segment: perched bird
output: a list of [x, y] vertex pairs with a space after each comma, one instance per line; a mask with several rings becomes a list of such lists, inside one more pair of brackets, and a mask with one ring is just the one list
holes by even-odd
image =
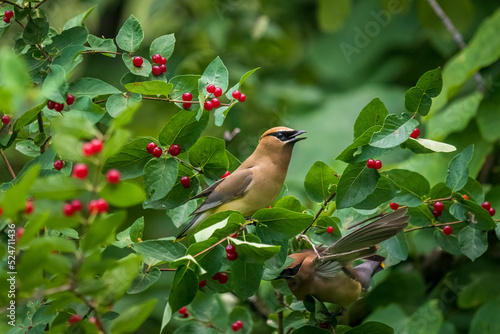
[[[344, 309], [354, 302], [359, 299], [361, 292], [369, 288], [373, 275], [383, 269], [383, 257], [375, 254], [377, 249], [376, 244], [394, 236], [405, 228], [408, 224], [407, 208], [402, 208], [356, 230], [345, 236], [330, 246], [304, 250], [290, 255], [295, 261], [280, 274], [279, 278], [284, 278], [287, 282], [291, 291], [299, 300], [303, 300], [307, 295], [312, 295], [321, 301], [338, 304]], [[349, 264], [353, 261], [362, 258], [367, 260], [354, 268]]]
[[253, 153], [230, 175], [217, 181], [212, 185], [191, 199], [206, 197], [205, 201], [192, 213], [193, 218], [177, 237], [174, 241], [179, 241], [196, 230], [203, 221], [213, 214], [228, 210], [238, 211], [244, 216], [250, 216], [260, 209], [268, 207], [277, 197], [283, 187], [293, 148], [295, 143], [306, 138], [298, 136], [306, 131], [298, 131], [284, 127], [275, 127], [268, 130], [260, 137], [258, 145]]

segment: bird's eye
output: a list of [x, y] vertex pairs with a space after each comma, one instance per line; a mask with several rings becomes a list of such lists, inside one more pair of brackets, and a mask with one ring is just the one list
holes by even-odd
[[280, 140], [284, 139], [284, 137], [283, 133], [279, 132], [280, 133], [277, 133], [276, 137]]

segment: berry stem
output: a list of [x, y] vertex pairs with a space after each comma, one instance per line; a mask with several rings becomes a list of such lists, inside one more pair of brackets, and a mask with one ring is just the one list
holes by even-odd
[[188, 163], [178, 158], [179, 157], [171, 156], [185, 166], [190, 168], [194, 170], [200, 174], [203, 174], [203, 171], [200, 169], [196, 167], [195, 167]]
[[0, 153], [7, 166], [7, 167], [13, 178], [14, 180], [16, 177], [16, 176], [9, 162], [2, 149], [0, 149]]
[[404, 231], [405, 233], [413, 231], [427, 228], [431, 228], [439, 226], [443, 226], [457, 224], [465, 222], [463, 221], [454, 221], [456, 222], [451, 222], [436, 224], [424, 226], [408, 229]]
[[321, 206], [317, 213], [316, 214], [312, 222], [301, 234], [304, 234], [304, 236], [309, 229], [315, 222], [326, 208], [329, 202], [332, 201], [336, 194], [336, 192], [334, 192]]
[[451, 200], [452, 198], [452, 196], [449, 196], [449, 197], [437, 199], [433, 199], [427, 200], [424, 202], [432, 203], [436, 202], [441, 201]]
[[42, 5], [46, 0], [42, 0], [42, 1], [37, 4], [37, 5], [32, 8], [35, 9], [36, 9]]
[[46, 58], [47, 59], [48, 59], [50, 63], [52, 63], [52, 59], [51, 57], [45, 50], [41, 44], [36, 44], [36, 47], [43, 53]]
[[106, 53], [119, 55], [123, 54], [119, 52], [107, 51], [91, 50], [89, 51], [84, 51], [80, 53], [83, 54], [87, 54]]

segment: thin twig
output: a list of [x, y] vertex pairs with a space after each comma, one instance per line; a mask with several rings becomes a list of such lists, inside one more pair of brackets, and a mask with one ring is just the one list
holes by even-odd
[[[37, 114], [38, 128], [40, 133], [44, 133], [43, 121], [42, 117], [42, 113], [41, 111]], [[40, 148], [40, 152], [42, 155], [45, 151], [45, 145], [41, 145]]]
[[6, 3], [11, 4], [21, 9], [23, 9], [23, 7], [11, 1], [6, 0], [2, 0], [0, 3], [0, 4], [2, 3]]
[[227, 237], [226, 237], [222, 239], [216, 243], [208, 247], [202, 251], [192, 257], [196, 257], [204, 253], [218, 245], [223, 242], [227, 240], [229, 238]]
[[[278, 312], [278, 334], [284, 334], [284, 321], [283, 310], [282, 310]], [[283, 294], [280, 293], [279, 292], [277, 297], [279, 303], [283, 304], [284, 302]]]
[[[442, 21], [448, 31], [449, 31], [453, 38], [462, 51], [466, 48], [466, 44], [460, 32], [456, 28], [450, 19], [443, 10], [436, 0], [427, 0], [429, 4], [432, 8], [436, 14]], [[486, 91], [485, 86], [485, 82], [478, 70], [474, 75], [479, 91], [484, 95]]]
[[2, 149], [0, 149], [0, 154], [2, 155], [3, 159], [5, 162], [9, 171], [11, 174], [14, 180], [16, 177], [16, 176], [9, 162]]
[[89, 54], [102, 53], [106, 53], [119, 55], [123, 54], [119, 52], [108, 51], [92, 50], [88, 50], [90, 51], [84, 51], [79, 53], [84, 54]]
[[436, 224], [424, 226], [412, 228], [404, 231], [405, 233], [417, 230], [428, 228], [432, 228], [440, 226], [452, 225], [455, 224], [463, 223], [466, 221], [454, 221], [456, 222], [452, 222]]
[[321, 214], [325, 209], [329, 202], [335, 197], [336, 193], [335, 191], [322, 205], [318, 212], [316, 214], [312, 222], [302, 233], [304, 236], [309, 229], [315, 222], [319, 217]]
[[42, 1], [38, 3], [38, 4], [33, 7], [33, 9], [36, 9], [42, 5], [46, 0], [42, 0]]
[[196, 171], [201, 174], [203, 174], [203, 171], [200, 169], [196, 167], [195, 167], [188, 163], [182, 160], [177, 157], [173, 156], [173, 158], [180, 162], [182, 164]]
[[52, 59], [50, 55], [45, 51], [44, 47], [40, 44], [36, 44], [36, 45], [41, 52], [43, 53], [47, 60], [48, 58], [49, 62], [52, 62]]

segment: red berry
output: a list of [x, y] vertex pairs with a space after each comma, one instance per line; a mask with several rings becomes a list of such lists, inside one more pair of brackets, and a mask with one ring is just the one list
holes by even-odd
[[150, 142], [147, 146], [147, 152], [151, 154], [152, 154], [154, 149], [157, 148], [157, 144], [153, 142]]
[[76, 178], [83, 179], [87, 177], [88, 173], [88, 169], [86, 165], [79, 163], [81, 164], [76, 164], [73, 169], [73, 177]]
[[94, 153], [94, 149], [91, 143], [89, 141], [88, 143], [84, 143], [82, 147], [82, 151], [84, 156], [92, 156]]
[[74, 103], [75, 99], [74, 95], [70, 94], [67, 94], [66, 103], [68, 105], [72, 105]]
[[238, 324], [234, 323], [232, 325], [232, 330], [236, 332], [236, 331], [240, 330], [240, 326], [239, 328]]
[[399, 204], [392, 202], [390, 204], [390, 208], [393, 210], [397, 210], [399, 208]]
[[439, 201], [434, 203], [434, 207], [433, 207], [435, 211], [439, 211], [440, 212], [444, 210], [444, 204], [441, 202]]
[[115, 169], [112, 169], [108, 171], [106, 175], [107, 181], [108, 183], [115, 184], [120, 182], [120, 178], [121, 176], [119, 171]]
[[3, 213], [3, 209], [0, 205], [0, 217]]
[[204, 104], [204, 109], [208, 111], [212, 110], [213, 108], [213, 103], [210, 101], [206, 101]]
[[72, 315], [69, 319], [68, 322], [70, 325], [78, 322], [82, 319], [80, 316], [76, 315]]
[[240, 329], [243, 328], [243, 322], [239, 320], [238, 319], [235, 323], [237, 324]]
[[55, 108], [55, 104], [57, 104], [53, 101], [49, 100], [47, 103], [47, 107], [49, 110], [53, 110]]
[[371, 169], [375, 168], [375, 160], [373, 159], [368, 159], [367, 162], [367, 166], [370, 170]]
[[99, 209], [97, 206], [97, 201], [95, 200], [91, 200], [88, 206], [88, 210], [91, 214], [95, 214], [98, 213]]
[[225, 249], [227, 254], [231, 254], [236, 252], [236, 249], [234, 245], [230, 244], [228, 244]]
[[189, 92], [187, 92], [182, 95], [182, 100], [185, 101], [191, 101], [193, 97], [191, 93]]
[[238, 90], [236, 90], [232, 92], [232, 96], [233, 98], [238, 100], [240, 98], [241, 94], [242, 93]]
[[417, 128], [416, 127], [410, 135], [411, 138], [416, 139], [418, 138], [420, 134], [420, 130]]
[[180, 182], [185, 189], [186, 187], [186, 189], [190, 187], [190, 178], [187, 176], [182, 176], [180, 180]]
[[215, 274], [212, 278], [214, 280], [219, 280], [221, 273], [219, 272]]
[[73, 215], [74, 213], [74, 209], [72, 205], [68, 203], [66, 203], [65, 205], [64, 203], [63, 209], [64, 215], [68, 217]]
[[246, 96], [245, 94], [241, 94], [241, 95], [238, 100], [240, 102], [245, 102], [246, 100]]
[[17, 227], [16, 234], [15, 238], [16, 242], [21, 238], [24, 232], [24, 228], [22, 227], [18, 228]]
[[488, 211], [490, 215], [490, 216], [494, 216], [496, 214], [496, 210], [494, 208], [490, 208]]
[[162, 64], [160, 66], [161, 73], [165, 73], [167, 69], [166, 65]]
[[199, 282], [199, 287], [200, 289], [206, 286], [206, 280], [203, 280]]
[[333, 234], [334, 228], [332, 226], [328, 226], [327, 231], [327, 233], [331, 234], [332, 232]]
[[156, 65], [152, 67], [152, 71], [153, 75], [157, 76], [161, 74], [162, 72], [161, 68], [159, 68], [161, 67]]
[[462, 199], [469, 200], [469, 197], [465, 194], [461, 196], [464, 198]]
[[157, 158], [161, 156], [163, 154], [163, 150], [159, 147], [155, 147], [157, 148], [154, 148], [152, 153], [154, 157], [158, 157]]
[[138, 56], [133, 58], [133, 62], [134, 66], [139, 67], [141, 67], [143, 64], [143, 58]]
[[236, 261], [234, 260], [238, 259], [238, 253], [234, 252], [235, 253], [228, 253], [227, 255], [227, 259], [230, 261]]
[[54, 162], [54, 169], [59, 170], [61, 170], [64, 166], [64, 165], [63, 161], [59, 160], [58, 160]]
[[216, 87], [213, 93], [215, 97], [220, 97], [222, 94], [223, 93], [222, 88], [218, 87]]
[[98, 212], [102, 213], [107, 212], [109, 207], [107, 201], [101, 198], [96, 201], [96, 205]]
[[486, 209], [484, 210], [489, 210], [491, 208], [491, 204], [488, 202], [486, 201], [481, 204], [482, 208]]
[[152, 57], [152, 61], [155, 63], [161, 63], [162, 56], [159, 54], [154, 54]]
[[4, 16], [3, 19], [4, 22], [8, 24], [9, 22], [10, 24], [10, 18], [9, 18], [6, 16]]
[[377, 170], [382, 168], [382, 162], [380, 160], [376, 160], [375, 163], [375, 169], [377, 169]]
[[231, 174], [230, 171], [226, 171], [226, 173], [220, 178], [224, 178], [230, 175]]
[[102, 151], [103, 145], [102, 141], [101, 141], [98, 139], [94, 139], [90, 142], [92, 145], [93, 151], [94, 153], [98, 153]]
[[214, 108], [218, 108], [220, 105], [221, 104], [218, 98], [213, 98], [211, 101], [212, 104]]
[[452, 227], [448, 225], [446, 226], [444, 226], [443, 231], [443, 232], [445, 235], [449, 235], [452, 234]]
[[178, 313], [182, 315], [186, 314], [187, 312], [187, 308], [185, 307], [183, 307], [179, 309]]
[[183, 108], [187, 110], [188, 109], [191, 107], [192, 103], [183, 103]]
[[319, 325], [319, 327], [324, 329], [328, 329], [328, 323], [326, 322], [322, 323]]
[[168, 149], [170, 155], [175, 156], [179, 155], [181, 153], [181, 149], [179, 145], [175, 144], [173, 144], [169, 147], [169, 151]]
[[228, 275], [224, 273], [220, 273], [219, 279], [218, 279], [220, 284], [225, 284], [228, 280], [229, 279]]
[[206, 89], [208, 93], [214, 93], [215, 89], [216, 89], [215, 85], [211, 84], [209, 84]]
[[442, 212], [443, 211], [439, 211], [433, 210], [432, 213], [434, 216], [434, 217], [438, 218], [437, 217], [441, 216]]
[[82, 204], [80, 200], [73, 200], [71, 203], [72, 208], [74, 212], [77, 212], [81, 210], [82, 208]]
[[33, 202], [29, 200], [26, 203], [25, 209], [25, 213], [28, 214], [32, 214], [34, 209]]
[[64, 104], [60, 103], [55, 103], [54, 105], [54, 109], [59, 112], [61, 112], [64, 108]]
[[236, 233], [230, 235], [231, 238], [236, 238], [238, 236], [238, 232], [234, 232]]
[[160, 63], [162, 64], [166, 64], [166, 60], [167, 61], [165, 57], [161, 57], [161, 59]]
[[14, 14], [12, 10], [6, 10], [4, 14], [5, 16], [6, 17], [10, 19], [11, 18], [15, 15]]
[[5, 125], [9, 124], [11, 120], [10, 116], [6, 115], [4, 115], [1, 120], [4, 125], [5, 123]]

